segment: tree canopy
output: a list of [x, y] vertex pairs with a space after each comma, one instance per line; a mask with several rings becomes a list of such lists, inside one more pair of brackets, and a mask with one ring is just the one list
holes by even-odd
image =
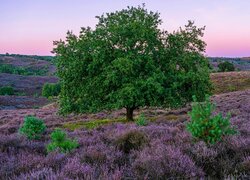
[[66, 113], [77, 112], [75, 113], [94, 112], [106, 109], [112, 109], [127, 108], [127, 120], [133, 120], [133, 111], [138, 108], [147, 106], [160, 107], [178, 107], [192, 100], [192, 95], [196, 95], [197, 99], [203, 99], [205, 94], [209, 94], [211, 86], [209, 78], [208, 61], [203, 54], [206, 44], [202, 39], [204, 28], [198, 28], [190, 20], [186, 26], [172, 33], [159, 29], [159, 26], [162, 22], [159, 13], [148, 11], [144, 5], [136, 7], [128, 7], [120, 11], [97, 16], [98, 22], [94, 30], [89, 27], [81, 29], [79, 36], [74, 35], [72, 32], [68, 32], [65, 41], [60, 40], [54, 42], [58, 72], [61, 84], [60, 103], [61, 112]]
[[233, 63], [226, 61], [224, 62], [220, 62], [218, 65], [218, 71], [221, 72], [226, 72], [235, 71], [235, 68]]

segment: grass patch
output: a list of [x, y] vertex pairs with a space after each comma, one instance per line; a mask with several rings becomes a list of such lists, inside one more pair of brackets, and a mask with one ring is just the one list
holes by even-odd
[[242, 71], [238, 72], [233, 72], [219, 73], [215, 73], [211, 74], [211, 79], [213, 83], [214, 88], [213, 93], [214, 94], [228, 93], [229, 92], [247, 90], [245, 89], [250, 89], [250, 71]]
[[[66, 123], [61, 126], [64, 128], [73, 131], [79, 129], [94, 129], [104, 125], [107, 125], [113, 123], [124, 123], [128, 122], [125, 118], [107, 119], [98, 119], [87, 121], [72, 122]], [[145, 119], [151, 122], [153, 122], [159, 119], [160, 118], [164, 117], [164, 119], [169, 120], [178, 120], [180, 119], [180, 115], [170, 114], [162, 116], [146, 117], [145, 118]], [[140, 116], [136, 116], [134, 119], [134, 123], [136, 123], [139, 117]]]
[[107, 125], [107, 124], [120, 122], [124, 123], [127, 122], [125, 118], [118, 118], [116, 119], [103, 119], [91, 120], [86, 122], [82, 122], [68, 123], [64, 124], [63, 127], [65, 128], [73, 131], [73, 130], [85, 128], [86, 129], [94, 129], [103, 125]]
[[180, 116], [181, 115], [170, 114], [164, 117], [168, 120], [178, 120]]
[[153, 122], [157, 120], [165, 118], [163, 119], [173, 121], [179, 120], [182, 115], [168, 114], [167, 115], [163, 115], [146, 118], [150, 121]]

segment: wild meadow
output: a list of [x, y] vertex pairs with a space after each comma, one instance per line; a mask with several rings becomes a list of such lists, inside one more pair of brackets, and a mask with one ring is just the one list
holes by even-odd
[[[250, 127], [249, 118], [250, 120], [249, 103], [250, 91], [247, 90], [213, 96], [212, 100], [216, 103], [218, 112], [222, 112], [225, 117], [227, 112], [231, 112], [231, 119], [232, 125], [236, 126], [239, 134], [226, 137], [216, 144], [207, 144], [201, 140], [195, 141], [186, 129], [186, 124], [189, 119], [186, 114], [190, 107], [177, 110], [155, 109], [146, 109], [136, 112], [136, 117], [143, 112], [148, 123], [146, 126], [140, 126], [133, 122], [126, 122], [124, 118], [125, 110], [106, 112], [106, 111], [94, 114], [72, 115], [64, 117], [57, 115], [57, 107], [52, 106], [41, 109], [13, 110], [2, 110], [0, 131], [1, 135], [0, 142], [0, 160], [0, 174], [2, 179], [92, 179], [155, 179], [182, 178], [186, 179], [195, 178], [213, 178], [217, 179], [226, 178], [249, 178], [249, 173]], [[53, 152], [47, 153], [46, 146], [51, 142], [50, 135], [56, 127], [61, 127], [71, 139], [77, 139], [79, 146], [69, 153]], [[18, 131], [26, 115], [33, 115], [43, 120], [47, 127], [40, 140], [31, 140], [21, 135]], [[100, 124], [96, 123], [90, 128], [83, 125], [84, 123], [104, 121], [106, 118], [107, 124]], [[70, 123], [75, 125], [81, 122], [83, 126], [77, 126], [72, 130], [66, 126]], [[116, 119], [121, 119], [121, 122], [112, 121]]]
[[[202, 39], [205, 27], [198, 28], [193, 21], [189, 21], [186, 26], [171, 33], [158, 28], [161, 24], [160, 14], [148, 10], [143, 6], [131, 7], [118, 11], [97, 16], [98, 22], [94, 30], [89, 27], [83, 28], [78, 36], [71, 32], [67, 33], [66, 40], [55, 41], [53, 51], [56, 56], [53, 61], [57, 69], [56, 78], [47, 83], [42, 88], [40, 84], [29, 92], [32, 96], [37, 91], [41, 95], [49, 99], [47, 105], [35, 108], [29, 108], [34, 103], [31, 99], [24, 102], [26, 108], [0, 109], [0, 179], [46, 179], [50, 180], [63, 179], [106, 179], [110, 180], [131, 179], [250, 179], [250, 76], [248, 71], [212, 73], [208, 58], [204, 56], [206, 44]], [[1, 66], [4, 73], [8, 70], [13, 75], [22, 75], [27, 69], [18, 68], [14, 69], [9, 66]], [[22, 103], [20, 97], [12, 96], [0, 96], [0, 100], [6, 98], [9, 104], [11, 98], [16, 98], [15, 103]], [[15, 90], [3, 89], [9, 92], [13, 95]], [[51, 59], [47, 56], [45, 64]], [[33, 80], [38, 77], [30, 76]]]

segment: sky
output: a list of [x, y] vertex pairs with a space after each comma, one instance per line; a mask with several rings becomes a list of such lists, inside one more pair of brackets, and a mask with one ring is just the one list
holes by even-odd
[[203, 39], [207, 44], [207, 48], [205, 54], [212, 57], [243, 57], [250, 56], [250, 0], [150, 0], [72, 0], [0, 0], [0, 54], [10, 53], [15, 54], [46, 55], [52, 55], [53, 41], [61, 39], [64, 39], [68, 30], [72, 31], [76, 34], [79, 34], [80, 28], [89, 26], [94, 28], [98, 20], [94, 17], [105, 13], [120, 10], [129, 6], [137, 6], [145, 3], [147, 10], [158, 11], [163, 22], [160, 28], [171, 32], [186, 24], [188, 20], [193, 20], [198, 27], [206, 26], [205, 34]]

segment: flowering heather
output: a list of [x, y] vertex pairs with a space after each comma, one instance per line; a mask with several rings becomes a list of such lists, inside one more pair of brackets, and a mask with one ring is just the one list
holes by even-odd
[[[224, 137], [221, 142], [211, 145], [205, 143], [201, 141], [195, 142], [193, 141], [190, 133], [185, 130], [185, 126], [189, 118], [184, 114], [188, 111], [189, 107], [183, 109], [170, 111], [164, 110], [144, 109], [135, 113], [137, 115], [143, 112], [148, 119], [153, 118], [147, 126], [138, 126], [134, 123], [114, 123], [101, 126], [91, 129], [86, 129], [82, 128], [71, 131], [66, 129], [69, 138], [77, 138], [79, 145], [72, 153], [63, 154], [58, 152], [46, 153], [46, 145], [50, 142], [49, 135], [56, 127], [63, 127], [63, 124], [70, 122], [85, 122], [102, 118], [109, 119], [120, 118], [125, 115], [123, 110], [93, 114], [63, 117], [57, 116], [55, 108], [23, 110], [4, 110], [0, 111], [0, 179], [47, 179], [51, 180], [62, 179], [106, 179], [110, 180], [129, 179], [163, 179], [170, 178], [174, 179], [179, 178], [183, 179], [202, 178], [216, 178], [220, 179], [227, 178], [250, 179], [250, 90], [247, 91], [237, 92], [214, 96], [212, 99], [217, 106], [216, 110], [224, 115], [228, 112], [231, 112], [231, 122], [238, 130], [240, 134], [234, 136]], [[19, 135], [17, 130], [23, 122], [23, 117], [29, 114], [32, 114], [39, 118], [43, 119], [48, 128], [41, 140], [29, 140]], [[141, 145], [139, 141], [133, 141], [139, 148], [132, 148], [129, 152], [125, 151], [117, 145], [117, 141], [125, 140], [122, 137], [131, 132], [137, 132], [144, 135], [147, 139], [147, 143]], [[175, 119], [168, 117], [176, 117]]]

